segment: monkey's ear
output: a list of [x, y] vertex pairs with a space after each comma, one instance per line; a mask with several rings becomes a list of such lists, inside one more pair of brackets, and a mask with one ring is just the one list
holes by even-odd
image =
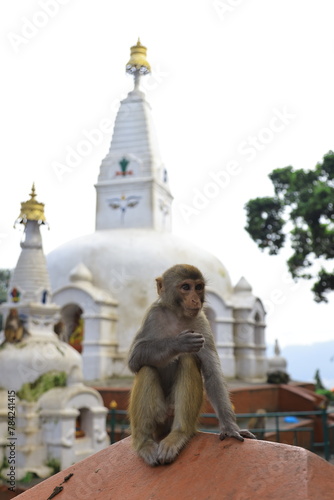
[[162, 277], [157, 277], [159, 278], [156, 278], [157, 291], [158, 295], [162, 295], [161, 294], [163, 290], [163, 281]]

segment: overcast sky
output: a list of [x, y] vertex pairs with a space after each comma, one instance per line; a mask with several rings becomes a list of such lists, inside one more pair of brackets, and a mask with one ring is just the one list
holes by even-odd
[[123, 0], [19, 0], [0, 4], [2, 77], [1, 82], [1, 184], [0, 267], [14, 267], [19, 257], [21, 233], [12, 226], [20, 211], [20, 203], [28, 199], [32, 183], [36, 182], [37, 200], [45, 203], [50, 230], [42, 230], [45, 253], [75, 237], [93, 232], [95, 220], [95, 187], [101, 161], [108, 151], [119, 102], [133, 86], [132, 78], [125, 74], [125, 65], [138, 36], [146, 47], [153, 73], [143, 81], [143, 88], [152, 106], [162, 157], [168, 171], [174, 200], [173, 231], [215, 254], [227, 268], [234, 285], [244, 275], [267, 308], [267, 341], [272, 344], [277, 337], [282, 346], [333, 339], [333, 297], [327, 305], [313, 302], [309, 282], [295, 284], [288, 275], [285, 262], [290, 250], [272, 258], [260, 251], [245, 231], [245, 204], [250, 198], [273, 194], [267, 175], [275, 168], [292, 165], [296, 168], [313, 168], [334, 145], [333, 129], [334, 103], [333, 27], [334, 5], [332, 0], [174, 0], [168, 2]]

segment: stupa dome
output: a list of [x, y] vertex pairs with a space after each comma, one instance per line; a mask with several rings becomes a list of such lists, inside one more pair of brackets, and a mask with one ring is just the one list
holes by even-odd
[[[189, 263], [199, 268], [208, 280], [208, 288], [214, 287], [225, 299], [231, 296], [233, 290], [228, 272], [219, 259], [203, 249], [180, 237], [170, 233], [161, 233], [148, 229], [121, 229], [99, 231], [73, 240], [62, 245], [48, 255], [47, 259], [53, 291], [64, 284], [64, 275], [71, 276], [77, 262], [81, 262], [80, 267], [85, 266], [87, 274], [93, 277], [94, 284], [111, 292], [119, 292], [120, 285], [116, 283], [118, 274], [121, 280], [126, 268], [127, 275], [123, 276], [123, 280], [128, 282], [128, 288], [134, 289], [130, 282], [141, 282], [140, 288], [150, 288], [150, 276], [155, 278], [161, 274], [169, 267], [177, 263]], [[131, 293], [129, 289], [125, 293]]]

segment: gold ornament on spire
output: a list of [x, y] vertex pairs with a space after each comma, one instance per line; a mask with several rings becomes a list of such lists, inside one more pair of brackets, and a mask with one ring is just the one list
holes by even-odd
[[36, 200], [35, 186], [33, 182], [32, 189], [30, 195], [31, 198], [27, 201], [21, 203], [21, 212], [19, 216], [15, 222], [16, 223], [26, 224], [28, 220], [36, 221], [40, 224], [47, 224], [46, 219], [44, 213], [44, 203], [41, 203]]
[[137, 44], [131, 47], [131, 52], [130, 59], [126, 66], [126, 73], [133, 74], [138, 73], [142, 75], [145, 75], [151, 72], [151, 68], [146, 58], [147, 47], [142, 46], [139, 37], [137, 43]]

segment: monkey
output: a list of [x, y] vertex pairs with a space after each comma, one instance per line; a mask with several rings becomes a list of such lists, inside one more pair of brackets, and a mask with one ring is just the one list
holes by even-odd
[[9, 311], [8, 317], [7, 317], [4, 330], [5, 330], [5, 340], [10, 343], [16, 343], [21, 341], [24, 333], [24, 329], [22, 321], [19, 317], [17, 309], [13, 308]]
[[254, 430], [260, 429], [262, 430], [256, 433], [258, 439], [264, 439], [266, 422], [266, 410], [262, 409], [258, 409], [256, 412], [257, 416], [251, 417], [248, 423], [248, 428]]
[[204, 388], [219, 420], [220, 432], [220, 441], [230, 436], [242, 442], [246, 438], [257, 439], [249, 430], [239, 430], [218, 356], [209, 322], [203, 311], [205, 299], [205, 281], [202, 274], [196, 267], [186, 264], [178, 264], [165, 271], [162, 276], [156, 279], [158, 298], [151, 306], [144, 317], [143, 322], [131, 345], [128, 360], [128, 366], [135, 375], [129, 403], [129, 415], [133, 447], [141, 458], [151, 466], [173, 462], [181, 450], [196, 432], [197, 423], [202, 405]]
[[54, 323], [53, 329], [54, 333], [56, 333], [60, 339], [61, 340], [63, 340], [64, 324], [62, 320], [59, 320], [55, 325]]

